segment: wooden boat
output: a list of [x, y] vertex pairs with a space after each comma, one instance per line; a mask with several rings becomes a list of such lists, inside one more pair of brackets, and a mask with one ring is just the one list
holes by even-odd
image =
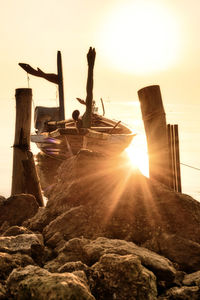
[[[92, 151], [96, 151], [108, 155], [117, 155], [121, 153], [124, 149], [128, 147], [132, 140], [135, 134], [126, 126], [120, 122], [113, 121], [97, 114], [93, 114], [92, 119], [92, 126], [89, 128], [77, 128], [77, 127], [73, 119], [68, 120], [64, 121], [50, 121], [46, 123], [44, 131], [37, 134], [31, 136], [31, 141], [36, 143], [39, 149], [46, 154], [55, 157], [64, 159], [72, 155], [76, 155], [81, 148], [88, 149]], [[39, 133], [39, 127], [38, 130]]]
[[19, 64], [24, 70], [33, 75], [44, 78], [59, 85], [59, 107], [36, 107], [35, 112], [35, 122], [36, 134], [31, 136], [31, 141], [36, 143], [39, 149], [46, 154], [56, 158], [66, 159], [68, 157], [76, 154], [79, 150], [83, 148], [109, 155], [119, 155], [124, 149], [128, 147], [135, 135], [132, 130], [120, 122], [113, 121], [102, 116], [96, 113], [93, 98], [93, 70], [95, 58], [95, 49], [90, 48], [87, 55], [88, 65], [87, 94], [86, 101], [77, 98], [81, 103], [86, 105], [86, 110], [82, 118], [79, 118], [79, 113], [76, 109], [72, 114], [73, 118], [68, 120], [64, 120], [64, 100], [63, 83], [61, 59], [61, 54], [59, 51], [57, 56], [58, 66], [58, 75], [54, 74], [47, 74], [40, 70], [41, 69], [36, 70], [26, 64]]

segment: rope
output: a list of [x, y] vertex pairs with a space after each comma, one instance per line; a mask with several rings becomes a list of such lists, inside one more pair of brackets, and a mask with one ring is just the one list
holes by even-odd
[[30, 78], [27, 72], [27, 78], [28, 88], [30, 88], [30, 83], [29, 85], [30, 81]]
[[195, 167], [182, 163], [180, 163], [180, 164], [193, 169], [200, 171], [200, 168]]
[[[28, 88], [30, 88], [30, 78], [28, 72], [27, 74], [27, 78]], [[32, 96], [32, 100], [33, 110], [35, 110], [35, 106], [34, 99]]]

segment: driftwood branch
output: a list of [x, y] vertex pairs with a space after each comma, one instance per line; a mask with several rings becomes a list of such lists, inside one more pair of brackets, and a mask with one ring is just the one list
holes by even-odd
[[79, 102], [80, 103], [84, 105], [86, 105], [86, 104], [85, 100], [79, 99], [81, 98], [76, 98]]
[[23, 63], [19, 63], [19, 66], [23, 69], [28, 73], [34, 76], [41, 77], [47, 80], [56, 84], [60, 84], [59, 83], [58, 75], [53, 73], [46, 73], [42, 71], [42, 70], [38, 68], [36, 69], [32, 68], [29, 64]]

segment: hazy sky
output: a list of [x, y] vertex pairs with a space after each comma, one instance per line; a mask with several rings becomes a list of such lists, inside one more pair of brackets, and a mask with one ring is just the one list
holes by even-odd
[[[56, 61], [57, 49], [62, 51], [66, 110], [69, 116], [72, 111], [71, 106], [77, 104], [75, 98], [80, 97], [84, 98], [86, 94], [85, 90], [87, 75], [87, 68], [86, 55], [90, 46], [95, 47], [97, 52], [94, 76], [94, 98], [114, 101], [138, 101], [137, 91], [145, 86], [155, 84], [160, 85], [167, 116], [173, 124], [177, 122], [173, 117], [173, 113], [179, 113], [184, 108], [183, 122], [180, 126], [180, 132], [185, 134], [181, 140], [182, 161], [199, 167], [199, 149], [196, 145], [197, 135], [200, 129], [198, 108], [200, 103], [200, 0], [0, 0], [0, 36], [1, 40], [0, 57], [0, 101], [1, 105], [0, 116], [0, 124], [2, 144], [0, 152], [1, 160], [0, 168], [1, 180], [1, 191], [6, 193], [11, 180], [10, 172], [12, 163], [11, 156], [13, 140], [15, 115], [15, 104], [14, 97], [16, 88], [28, 87], [26, 73], [18, 66], [19, 62], [29, 63], [34, 68], [40, 67], [45, 72], [57, 72]], [[42, 79], [30, 76], [30, 86], [33, 90], [33, 97], [35, 105], [46, 105], [55, 106], [56, 86]], [[173, 111], [173, 104], [177, 105], [179, 111]], [[5, 183], [5, 178], [9, 178], [9, 182]], [[119, 107], [115, 104], [115, 110]], [[196, 151], [194, 156], [192, 151]]]
[[[0, 60], [0, 78], [1, 82], [0, 101], [14, 97], [15, 88], [27, 87], [26, 73], [18, 66], [18, 62], [25, 62], [34, 67], [39, 67], [47, 72], [56, 72], [56, 50], [62, 50], [65, 88], [65, 97], [71, 101], [77, 96], [84, 97], [87, 71], [86, 56], [89, 46], [95, 47], [97, 52], [95, 68], [95, 75], [94, 96], [113, 99], [137, 100], [137, 90], [147, 85], [160, 84], [164, 102], [197, 103], [200, 97], [200, 36], [199, 32], [200, 14], [200, 0], [192, 0], [83, 0], [1, 0], [0, 21], [0, 35], [1, 39]], [[34, 98], [38, 100], [44, 98], [51, 99], [56, 97], [56, 86], [41, 79], [31, 77], [30, 85], [33, 89]]]

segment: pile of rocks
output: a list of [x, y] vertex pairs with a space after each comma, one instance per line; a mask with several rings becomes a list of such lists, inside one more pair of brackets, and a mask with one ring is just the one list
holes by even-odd
[[127, 164], [126, 159], [121, 158], [108, 160], [96, 153], [81, 151], [78, 155], [62, 163], [55, 182], [45, 190], [48, 201], [46, 207], [38, 207], [36, 200], [32, 195], [16, 195], [6, 199], [0, 196], [0, 299], [134, 299], [200, 299], [200, 203], [189, 196], [174, 192], [163, 185], [144, 177], [138, 170], [132, 170]]

